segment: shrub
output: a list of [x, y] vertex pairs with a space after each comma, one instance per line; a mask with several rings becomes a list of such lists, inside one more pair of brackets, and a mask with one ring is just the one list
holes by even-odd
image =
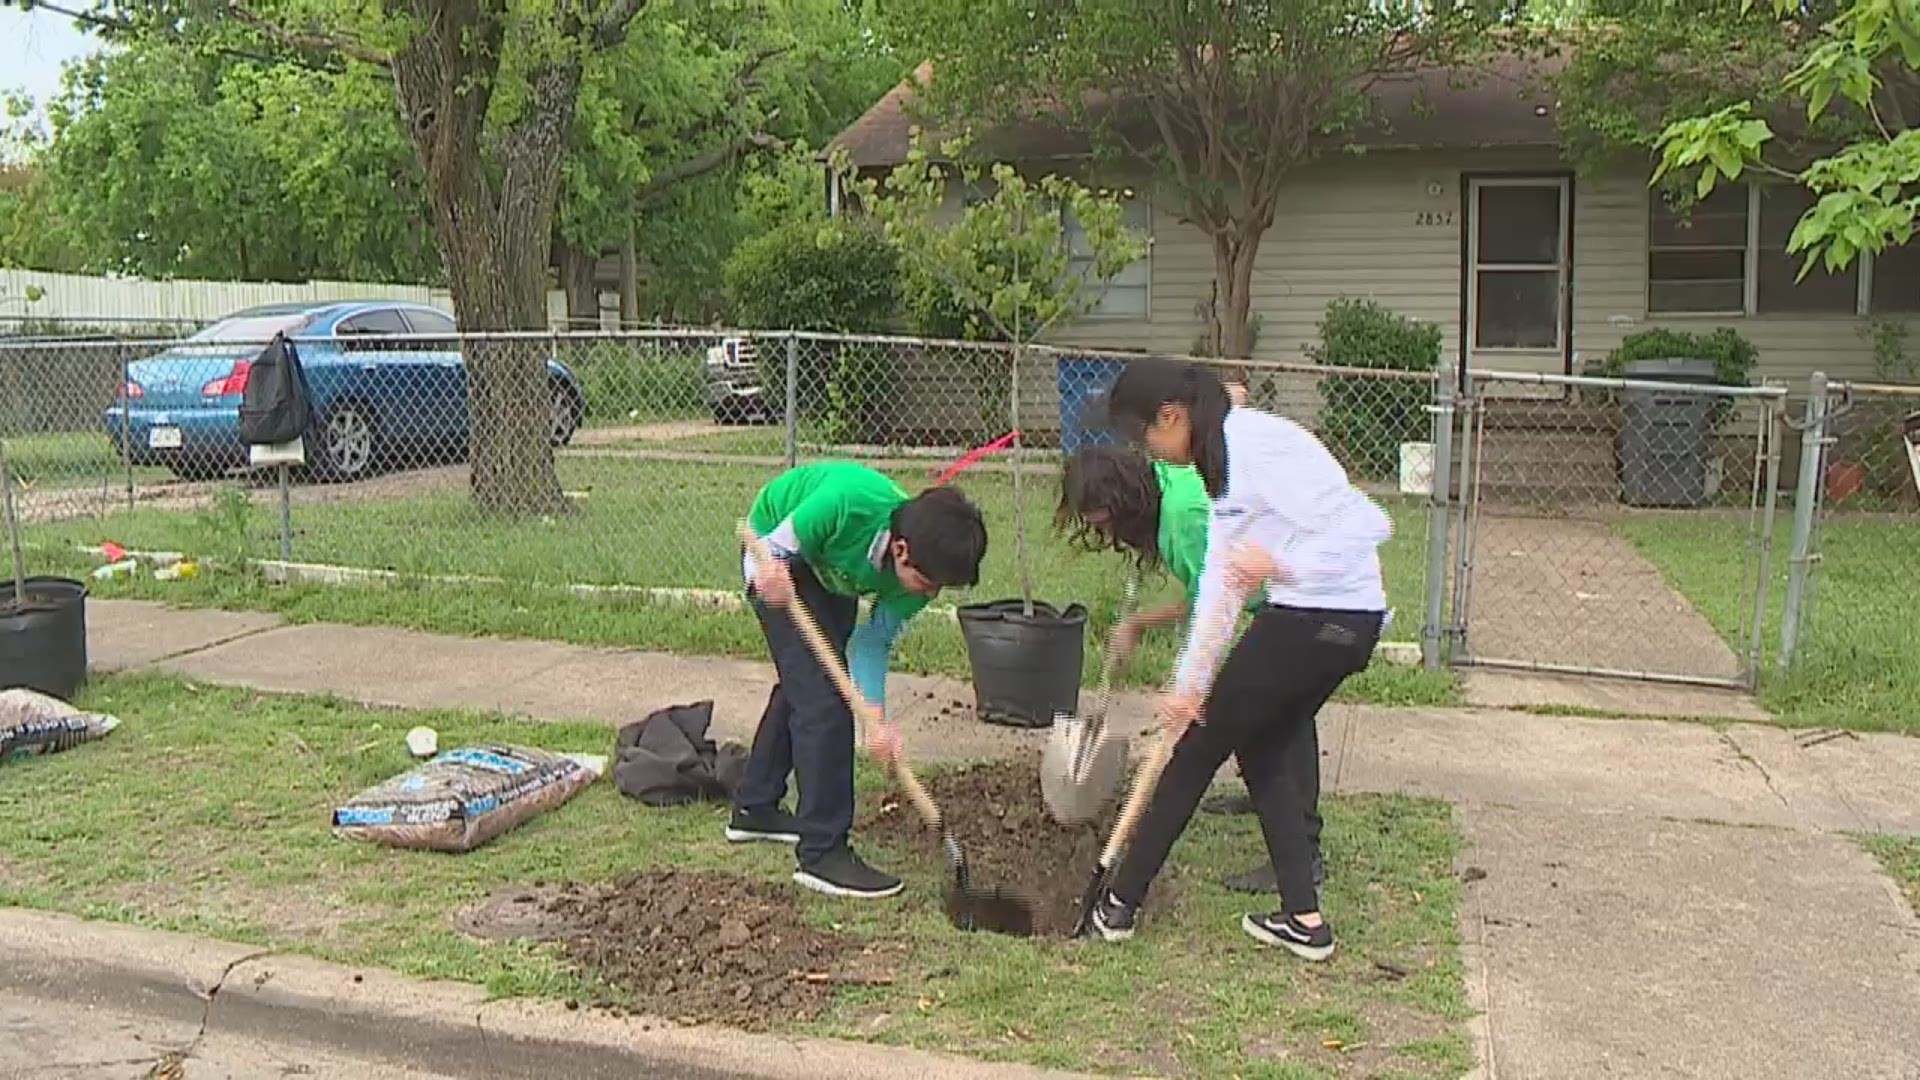
[[[838, 219], [828, 222], [795, 221], [742, 243], [728, 260], [724, 275], [737, 320], [744, 328], [853, 333], [880, 333], [900, 308], [900, 265], [897, 251], [871, 227]], [[797, 356], [796, 404], [800, 415], [827, 442], [876, 440], [883, 426], [880, 406], [890, 385], [891, 366], [883, 350], [874, 347], [811, 340], [800, 343]], [[759, 367], [762, 392], [772, 403], [785, 400], [786, 364], [785, 349], [763, 341]]]
[[[1397, 474], [1400, 443], [1426, 439], [1431, 427], [1426, 409], [1434, 393], [1429, 382], [1337, 374], [1321, 379], [1320, 437], [1348, 468], [1364, 478], [1379, 479]], [[1320, 343], [1307, 349], [1310, 356], [1322, 365], [1406, 371], [1433, 371], [1439, 365], [1442, 337], [1439, 326], [1407, 318], [1368, 300], [1342, 298], [1330, 302], [1319, 326]]]
[[1608, 354], [1599, 366], [1599, 373], [1606, 377], [1621, 378], [1627, 364], [1637, 361], [1677, 358], [1711, 360], [1715, 363], [1717, 380], [1724, 385], [1748, 385], [1757, 360], [1757, 348], [1731, 328], [1723, 327], [1706, 334], [1659, 328], [1639, 332], [1625, 338], [1619, 346]]
[[879, 332], [896, 312], [899, 302], [899, 258], [894, 248], [872, 229], [839, 221], [825, 223], [794, 222], [743, 242], [728, 259], [723, 273], [737, 321], [743, 328], [858, 333]]

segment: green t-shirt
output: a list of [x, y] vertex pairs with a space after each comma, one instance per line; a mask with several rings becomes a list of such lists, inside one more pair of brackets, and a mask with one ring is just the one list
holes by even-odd
[[1161, 490], [1161, 501], [1157, 542], [1163, 563], [1186, 593], [1190, 611], [1197, 597], [1198, 584], [1205, 557], [1211, 504], [1202, 478], [1195, 467], [1156, 462], [1153, 467]]
[[828, 461], [794, 467], [766, 485], [756, 497], [749, 514], [749, 524], [760, 536], [769, 536], [784, 523], [790, 523], [801, 555], [828, 591], [847, 596], [870, 595], [904, 621], [925, 607], [927, 598], [908, 591], [890, 566], [880, 565], [883, 552], [875, 549], [876, 538], [889, 529], [893, 511], [910, 498], [892, 479], [862, 464]]

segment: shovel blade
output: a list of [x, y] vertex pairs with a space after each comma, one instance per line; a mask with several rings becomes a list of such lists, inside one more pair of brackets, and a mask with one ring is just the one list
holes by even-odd
[[981, 890], [954, 885], [947, 891], [945, 907], [951, 925], [965, 931], [982, 931], [1025, 937], [1034, 934], [1034, 906], [1030, 900], [1008, 889]]
[[1126, 740], [1110, 731], [1101, 731], [1090, 742], [1085, 736], [1084, 726], [1075, 724], [1083, 728], [1056, 741], [1062, 745], [1057, 752], [1052, 741], [1043, 755], [1041, 778], [1043, 798], [1052, 817], [1058, 823], [1069, 825], [1091, 821], [1111, 800], [1120, 786], [1126, 766]]

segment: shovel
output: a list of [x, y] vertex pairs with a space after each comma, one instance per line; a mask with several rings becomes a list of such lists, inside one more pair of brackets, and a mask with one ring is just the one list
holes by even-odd
[[1101, 671], [1094, 710], [1083, 718], [1058, 714], [1042, 757], [1040, 777], [1043, 797], [1052, 818], [1065, 826], [1091, 820], [1118, 789], [1126, 763], [1127, 740], [1107, 730], [1106, 721], [1112, 702], [1111, 682], [1119, 657], [1115, 644], [1120, 629], [1133, 614], [1138, 591], [1138, 575], [1128, 577], [1120, 619], [1109, 638]]
[[[985, 930], [1019, 936], [1032, 936], [1034, 917], [1032, 901], [1002, 888], [987, 890], [973, 888], [964, 852], [945, 822], [943, 813], [897, 749], [892, 764], [898, 782], [929, 828], [940, 833], [943, 853], [952, 875], [943, 903], [950, 923], [961, 930]], [[800, 597], [795, 595], [785, 609], [856, 718], [860, 717], [868, 708], [823, 632]], [[738, 525], [739, 537], [757, 564], [766, 565], [773, 557], [763, 541], [744, 521]]]

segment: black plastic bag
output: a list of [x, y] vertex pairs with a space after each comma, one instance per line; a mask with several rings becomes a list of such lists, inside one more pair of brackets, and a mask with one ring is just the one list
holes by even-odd
[[239, 434], [242, 442], [251, 445], [274, 445], [292, 442], [305, 434], [312, 421], [312, 407], [306, 380], [293, 343], [282, 334], [277, 334], [252, 363], [239, 411]]

